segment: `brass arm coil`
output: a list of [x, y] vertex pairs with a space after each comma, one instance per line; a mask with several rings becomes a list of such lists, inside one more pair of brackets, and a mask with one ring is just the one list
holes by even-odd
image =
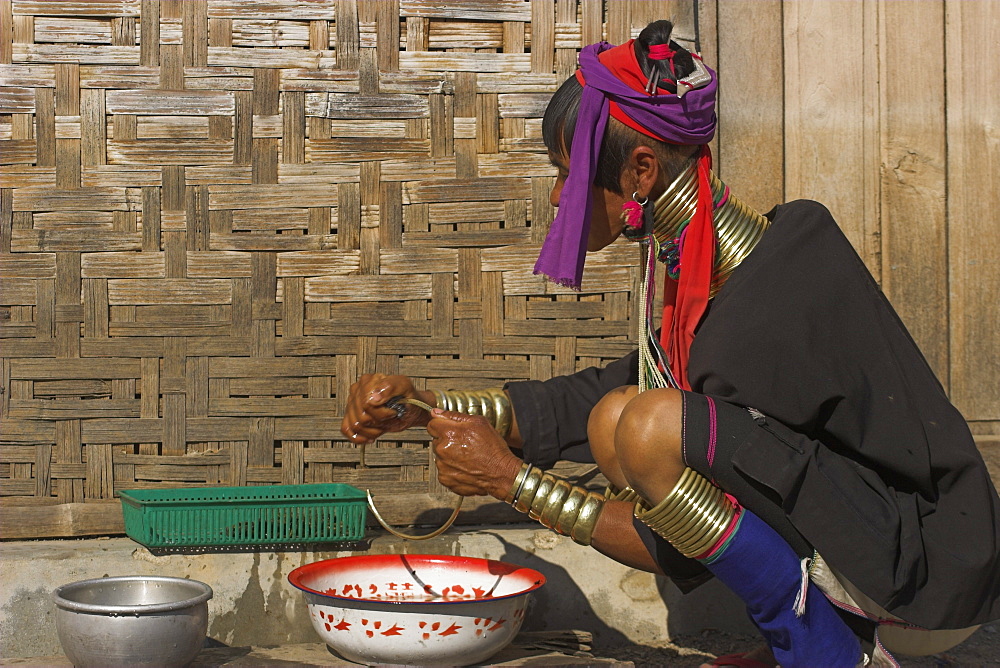
[[590, 545], [595, 527], [605, 502], [604, 496], [581, 487], [572, 485], [566, 480], [525, 463], [516, 477], [506, 498], [519, 511], [538, 521], [544, 526], [562, 535], [568, 535], [576, 542], [583, 545]]
[[438, 407], [445, 410], [486, 417], [497, 432], [505, 438], [509, 435], [513, 421], [513, 415], [510, 400], [502, 389], [488, 389], [471, 391], [451, 390], [432, 390]]

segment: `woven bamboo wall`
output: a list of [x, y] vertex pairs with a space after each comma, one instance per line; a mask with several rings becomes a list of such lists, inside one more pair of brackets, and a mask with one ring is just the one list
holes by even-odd
[[540, 118], [549, 94], [572, 70], [583, 42], [626, 39], [666, 3], [389, 0], [284, 2], [133, 0], [68, 2], [2, 1], [2, 149], [3, 440], [0, 462], [5, 537], [92, 534], [121, 529], [115, 491], [130, 488], [338, 481], [372, 489], [391, 521], [408, 522], [443, 504], [422, 433], [360, 449], [337, 438], [348, 386], [363, 372], [404, 373], [425, 387], [479, 387], [564, 373], [620, 356], [630, 350], [634, 250], [621, 245], [591, 260], [582, 295], [557, 289], [531, 274], [532, 264], [553, 212], [547, 200], [553, 174], [540, 139]]

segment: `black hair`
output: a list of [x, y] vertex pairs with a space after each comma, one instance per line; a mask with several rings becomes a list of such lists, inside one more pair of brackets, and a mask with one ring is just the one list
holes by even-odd
[[[651, 146], [656, 152], [669, 176], [680, 173], [694, 153], [691, 146], [668, 144], [651, 138], [621, 123], [609, 121], [603, 140], [595, 175], [595, 185], [620, 195], [624, 194], [619, 180], [633, 150], [643, 144]], [[649, 24], [640, 32], [633, 45], [637, 60], [645, 76], [655, 72], [659, 79], [659, 87], [671, 92], [676, 92], [676, 80], [686, 77], [694, 71], [693, 58], [688, 51], [670, 39], [673, 27], [672, 21], [658, 20]], [[558, 155], [567, 154], [572, 144], [582, 91], [582, 87], [574, 74], [564, 82], [550, 100], [543, 117], [542, 138], [549, 152]], [[665, 44], [676, 53], [673, 58], [674, 72], [670, 68], [670, 61], [650, 59], [648, 55], [650, 46]]]

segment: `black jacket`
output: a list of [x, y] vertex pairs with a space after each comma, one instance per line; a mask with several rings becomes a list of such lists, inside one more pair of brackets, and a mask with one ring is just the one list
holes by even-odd
[[[733, 459], [733, 468], [777, 492], [787, 517], [831, 565], [883, 607], [908, 622], [930, 628], [956, 628], [1000, 618], [1000, 501], [965, 421], [953, 405], [897, 315], [826, 208], [814, 202], [797, 200], [769, 212], [772, 226], [718, 294], [699, 327], [691, 351], [688, 376], [693, 390], [742, 406], [752, 406], [818, 443], [815, 449], [780, 448], [752, 441], [744, 442]], [[509, 388], [528, 460], [546, 466], [561, 458], [590, 461], [585, 415], [610, 388], [637, 382], [635, 353], [604, 367], [541, 382], [510, 383]]]

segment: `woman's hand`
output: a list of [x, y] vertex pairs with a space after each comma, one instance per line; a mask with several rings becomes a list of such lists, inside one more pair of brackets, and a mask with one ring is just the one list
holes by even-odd
[[399, 375], [389, 376], [381, 374], [363, 374], [356, 383], [351, 384], [347, 405], [341, 427], [341, 432], [355, 444], [370, 443], [385, 433], [402, 431], [408, 428], [426, 424], [429, 417], [423, 409], [407, 404], [399, 404], [404, 410], [400, 417], [396, 409], [385, 405], [389, 399], [400, 396], [418, 399], [433, 405], [434, 401], [432, 393], [416, 391], [408, 377]]
[[433, 437], [432, 446], [436, 455], [439, 481], [455, 493], [464, 496], [489, 495], [501, 500], [505, 499], [523, 462], [511, 453], [506, 442], [484, 417], [434, 409], [427, 427], [429, 434]]

